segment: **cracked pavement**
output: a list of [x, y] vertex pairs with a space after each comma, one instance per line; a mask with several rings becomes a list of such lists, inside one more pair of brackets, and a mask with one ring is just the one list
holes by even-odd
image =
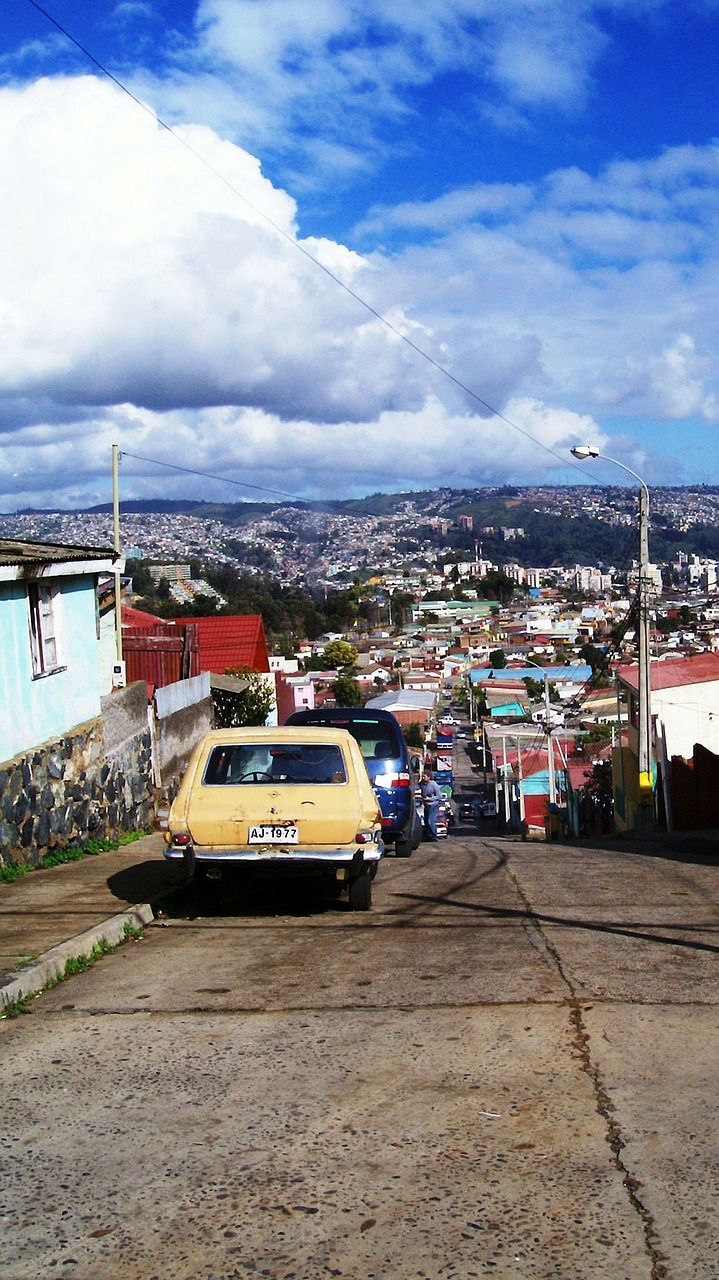
[[197, 917], [189, 894], [142, 938], [32, 1002], [28, 1015], [1, 1025], [4, 1071], [3, 1135], [0, 1141], [0, 1275], [87, 1280], [218, 1280], [265, 1275], [273, 1280], [478, 1277], [580, 1280], [714, 1280], [719, 1274], [719, 1131], [714, 1081], [719, 1043], [719, 868], [711, 861], [658, 848], [514, 842], [469, 825], [406, 860], [385, 859], [375, 882], [372, 912], [351, 914], [342, 903], [267, 894], [240, 896], [212, 915]]

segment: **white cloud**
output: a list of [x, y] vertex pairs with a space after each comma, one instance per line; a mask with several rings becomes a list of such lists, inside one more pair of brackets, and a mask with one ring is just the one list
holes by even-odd
[[[0, 266], [5, 286], [0, 306], [0, 489], [5, 507], [102, 489], [111, 445], [169, 461], [181, 457], [206, 470], [301, 494], [537, 478], [560, 464], [541, 445], [561, 455], [581, 436], [609, 438], [599, 417], [638, 414], [670, 422], [688, 416], [718, 421], [719, 170], [716, 147], [682, 147], [642, 163], [616, 164], [594, 177], [570, 168], [533, 185], [482, 184], [429, 203], [372, 210], [373, 230], [414, 227], [432, 241], [363, 256], [327, 238], [298, 240], [296, 201], [264, 178], [258, 160], [205, 127], [186, 125], [176, 131], [205, 164], [110, 84], [87, 78], [45, 80], [0, 92], [0, 160], [6, 188], [0, 208]], [[481, 399], [474, 398], [409, 347], [336, 282], [335, 276]], [[151, 469], [133, 467], [135, 488], [160, 489]], [[488, 416], [483, 402], [497, 407], [532, 438]]]
[[[156, 407], [234, 402], [261, 405], [289, 417], [310, 413], [328, 420], [378, 411], [388, 400], [384, 387], [397, 381], [417, 400], [421, 383], [406, 354], [397, 350], [385, 330], [307, 258], [312, 254], [349, 283], [363, 273], [362, 258], [339, 245], [314, 240], [296, 249], [295, 203], [262, 177], [257, 160], [203, 128], [186, 126], [176, 131], [215, 172], [197, 161], [170, 135], [111, 88], [89, 77], [77, 80], [41, 81], [25, 90], [0, 92], [0, 163], [9, 183], [1, 215], [0, 264], [7, 289], [1, 315], [0, 388], [12, 396], [47, 395], [62, 403], [97, 404], [129, 400]], [[352, 371], [365, 364], [375, 371], [371, 381]]]
[[[416, 410], [388, 410], [365, 422], [340, 421], [329, 430], [305, 419], [289, 424], [261, 410], [226, 407], [160, 413], [123, 404], [60, 431], [54, 423], [26, 429], [0, 452], [0, 508], [8, 510], [24, 505], [55, 506], [62, 491], [65, 504], [109, 502], [111, 447], [118, 443], [121, 450], [120, 485], [122, 497], [190, 496], [224, 500], [267, 499], [279, 494], [298, 497], [349, 497], [380, 490], [533, 482], [539, 465], [570, 470], [569, 446], [587, 438], [603, 446], [607, 437], [589, 416], [555, 409], [525, 397], [509, 403], [506, 415], [533, 438], [529, 441], [498, 418], [452, 412], [432, 395]], [[219, 478], [199, 480], [190, 471]]]
[[[146, 73], [135, 82], [146, 90], [152, 84], [153, 100], [174, 119], [200, 118], [247, 147], [283, 158], [285, 179], [294, 174], [350, 176], [408, 143], [402, 127], [415, 121], [415, 97], [443, 75], [462, 75], [467, 88], [462, 107], [508, 132], [523, 129], [536, 111], [551, 109], [575, 115], [584, 103], [598, 59], [608, 42], [602, 28], [607, 5], [596, 0], [433, 0], [399, 5], [391, 0], [199, 0], [195, 44], [167, 50], [167, 67], [151, 82]], [[673, 0], [614, 0], [613, 9], [636, 14], [671, 5]]]

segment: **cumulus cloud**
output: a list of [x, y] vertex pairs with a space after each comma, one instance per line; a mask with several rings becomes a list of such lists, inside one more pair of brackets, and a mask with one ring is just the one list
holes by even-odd
[[365, 422], [341, 421], [328, 431], [305, 419], [289, 425], [266, 411], [227, 406], [190, 411], [156, 412], [131, 405], [115, 406], [75, 424], [40, 424], [18, 431], [0, 452], [0, 504], [8, 511], [24, 506], [89, 505], [111, 500], [110, 464], [112, 444], [121, 444], [120, 486], [123, 497], [196, 496], [224, 501], [269, 500], [279, 497], [354, 497], [368, 492], [505, 483], [527, 484], [536, 480], [538, 457], [552, 471], [569, 470], [569, 446], [588, 438], [603, 447], [607, 436], [590, 416], [577, 414], [525, 398], [508, 403], [507, 414], [520, 430], [493, 416], [453, 412], [432, 394], [418, 410], [388, 410]]
[[[641, 162], [614, 164], [595, 176], [567, 168], [531, 184], [482, 184], [429, 202], [374, 208], [366, 223], [378, 239], [388, 225], [417, 231], [417, 240], [392, 253], [369, 248], [363, 255], [330, 238], [301, 238], [296, 200], [265, 177], [257, 158], [204, 125], [178, 125], [176, 138], [107, 82], [85, 77], [48, 79], [0, 91], [0, 159], [6, 187], [0, 211], [0, 261], [5, 287], [0, 307], [0, 502], [6, 510], [19, 505], [105, 499], [110, 447], [169, 462], [182, 457], [197, 469], [304, 496], [430, 485], [517, 482], [553, 474], [572, 443], [609, 438], [601, 418], [637, 414], [669, 421], [692, 415], [713, 424], [718, 418], [717, 236], [719, 177], [716, 147], [681, 147]], [[163, 491], [153, 467], [128, 461], [125, 478], [135, 493]], [[197, 492], [197, 484], [177, 476], [172, 492]], [[518, 428], [489, 415], [489, 404]]]
[[[1, 313], [0, 388], [12, 396], [41, 395], [66, 404], [136, 403], [157, 408], [228, 403], [256, 404], [290, 418], [308, 414], [326, 421], [375, 413], [398, 394], [418, 400], [422, 385], [407, 353], [397, 349], [385, 329], [310, 260], [313, 256], [346, 283], [357, 282], [365, 270], [362, 258], [337, 244], [297, 241], [294, 202], [264, 179], [257, 160], [203, 128], [186, 126], [176, 132], [207, 164], [201, 164], [149, 117], [131, 108], [119, 92], [89, 77], [79, 80], [43, 80], [26, 89], [0, 92], [0, 164], [12, 179], [3, 208], [0, 260], [7, 291]], [[359, 377], [361, 367], [372, 367], [372, 379]]]

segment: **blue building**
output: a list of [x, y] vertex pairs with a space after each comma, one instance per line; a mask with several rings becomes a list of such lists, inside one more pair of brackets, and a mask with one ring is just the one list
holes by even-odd
[[107, 691], [103, 662], [97, 592], [98, 575], [119, 572], [124, 560], [111, 549], [0, 539], [0, 762], [67, 732], [73, 727], [100, 714], [100, 694]]

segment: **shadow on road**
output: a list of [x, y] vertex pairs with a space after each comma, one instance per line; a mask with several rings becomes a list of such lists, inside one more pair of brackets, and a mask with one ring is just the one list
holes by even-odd
[[[628, 938], [719, 955], [719, 945], [651, 931], [656, 927], [651, 924], [589, 921], [573, 917], [555, 916], [527, 909], [494, 907], [479, 903], [470, 903], [451, 898], [447, 895], [436, 896], [415, 894], [397, 894], [411, 903], [454, 908], [483, 915], [490, 918], [554, 926], [564, 929], [578, 929], [599, 934], [616, 935]], [[718, 929], [715, 921], [704, 925], [690, 924], [679, 924], [675, 926], [686, 933], [705, 932]]]
[[173, 893], [186, 882], [186, 874], [183, 864], [154, 859], [132, 865], [106, 879], [108, 887], [112, 893], [120, 902], [130, 905], [146, 902], [156, 903], [165, 894]]

